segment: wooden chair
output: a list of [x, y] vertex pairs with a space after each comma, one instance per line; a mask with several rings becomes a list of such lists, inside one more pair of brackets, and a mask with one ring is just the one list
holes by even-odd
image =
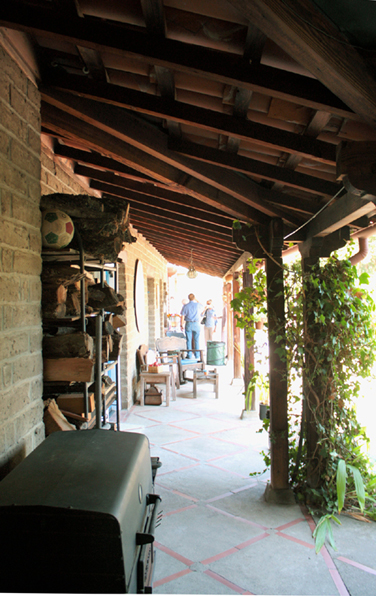
[[173, 400], [176, 400], [175, 382], [174, 373], [168, 364], [168, 370], [157, 372], [148, 372], [147, 356], [148, 348], [146, 345], [140, 345], [139, 349], [136, 351], [137, 365], [138, 363], [140, 382], [140, 405], [144, 406], [145, 389], [150, 385], [164, 384], [166, 387], [166, 406], [169, 406], [170, 400], [170, 392], [172, 387], [172, 396]]
[[[159, 360], [164, 364], [168, 364], [173, 371], [175, 379], [176, 387], [180, 389], [180, 378], [178, 357], [180, 348], [176, 347], [172, 350], [171, 343], [169, 337], [164, 338], [156, 339], [156, 348]], [[184, 343], [184, 346], [185, 338], [182, 345], [182, 348]]]
[[200, 358], [188, 358], [188, 353], [186, 339], [184, 338], [174, 336], [170, 336], [157, 340], [156, 346], [160, 355], [164, 354], [169, 357], [177, 356], [179, 379], [180, 383], [184, 383], [187, 379], [185, 374], [187, 370], [204, 370], [205, 366], [204, 357], [204, 350], [194, 350], [200, 352]]

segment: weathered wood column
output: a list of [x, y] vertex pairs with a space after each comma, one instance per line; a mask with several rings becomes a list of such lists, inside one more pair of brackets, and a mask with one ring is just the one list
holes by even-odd
[[[241, 371], [241, 337], [240, 328], [236, 326], [235, 311], [233, 311], [233, 352], [234, 356], [233, 361], [234, 361], [233, 374], [233, 379], [241, 379], [242, 376]], [[233, 299], [239, 291], [239, 274], [235, 272], [233, 276], [232, 293]]]
[[[266, 257], [267, 291], [267, 302], [269, 326], [268, 330], [269, 340], [269, 380], [270, 402], [270, 438], [271, 460], [271, 481], [265, 495], [268, 501], [288, 502], [292, 499], [289, 487], [288, 450], [287, 385], [287, 369], [286, 360], [280, 356], [280, 351], [285, 345], [285, 317], [284, 306], [282, 253], [283, 243], [283, 222], [279, 219], [272, 219], [270, 226], [269, 244], [270, 252]], [[276, 334], [280, 340], [276, 342]]]

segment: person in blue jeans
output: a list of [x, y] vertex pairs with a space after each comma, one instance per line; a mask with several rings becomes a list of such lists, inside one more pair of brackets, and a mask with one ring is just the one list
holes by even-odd
[[[199, 349], [200, 333], [200, 313], [202, 312], [203, 306], [195, 300], [195, 295], [192, 293], [188, 295], [189, 302], [183, 306], [180, 314], [181, 316], [181, 328], [183, 331], [183, 321], [185, 321], [185, 331], [187, 342], [188, 357], [193, 359], [193, 347], [197, 350]], [[195, 354], [196, 358], [200, 358], [200, 352], [196, 351]]]

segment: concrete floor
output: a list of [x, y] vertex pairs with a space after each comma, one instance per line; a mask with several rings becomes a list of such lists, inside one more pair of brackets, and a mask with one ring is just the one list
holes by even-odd
[[185, 384], [177, 392], [177, 399], [166, 406], [133, 407], [130, 412], [123, 412], [121, 430], [144, 433], [150, 440], [151, 454], [160, 457], [163, 466], [157, 472], [156, 491], [162, 497], [163, 519], [155, 534], [156, 560], [153, 589], [156, 594], [223, 594], [355, 596], [376, 596], [376, 524], [363, 522], [341, 514], [341, 526], [333, 529], [337, 550], [325, 546], [316, 556], [312, 534], [315, 524], [308, 512], [297, 504], [279, 506], [264, 501], [265, 487], [269, 477], [267, 471], [253, 478], [250, 473], [264, 471], [264, 464], [259, 450], [267, 449], [268, 435], [259, 431], [261, 424], [256, 414], [240, 420], [243, 404], [242, 387], [238, 380], [231, 384], [231, 370], [220, 366], [220, 399], [215, 399], [211, 384], [201, 383], [198, 388], [198, 398], [193, 400], [192, 383]]

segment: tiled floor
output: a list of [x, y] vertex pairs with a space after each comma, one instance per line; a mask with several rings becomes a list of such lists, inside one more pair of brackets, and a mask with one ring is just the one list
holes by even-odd
[[192, 383], [184, 384], [177, 393], [177, 400], [170, 402], [170, 406], [144, 407], [134, 406], [129, 414], [125, 413], [121, 429], [145, 434], [149, 437], [152, 455], [159, 456], [163, 464], [157, 473], [156, 492], [162, 496], [164, 517], [156, 532], [156, 563], [153, 592], [157, 594], [241, 594], [274, 595], [376, 596], [376, 524], [361, 522], [342, 515], [342, 526], [334, 529], [338, 551], [326, 547], [316, 556], [312, 536], [314, 521], [299, 505], [273, 505], [265, 502], [264, 494], [269, 472], [253, 477], [249, 473], [264, 471], [264, 464], [259, 450], [268, 448], [268, 437], [265, 432], [258, 433], [261, 424], [256, 416], [240, 419], [243, 401], [242, 388], [238, 381], [231, 384], [230, 371], [224, 366], [220, 371], [220, 395], [217, 401], [210, 385], [199, 384], [197, 400], [192, 399]]

